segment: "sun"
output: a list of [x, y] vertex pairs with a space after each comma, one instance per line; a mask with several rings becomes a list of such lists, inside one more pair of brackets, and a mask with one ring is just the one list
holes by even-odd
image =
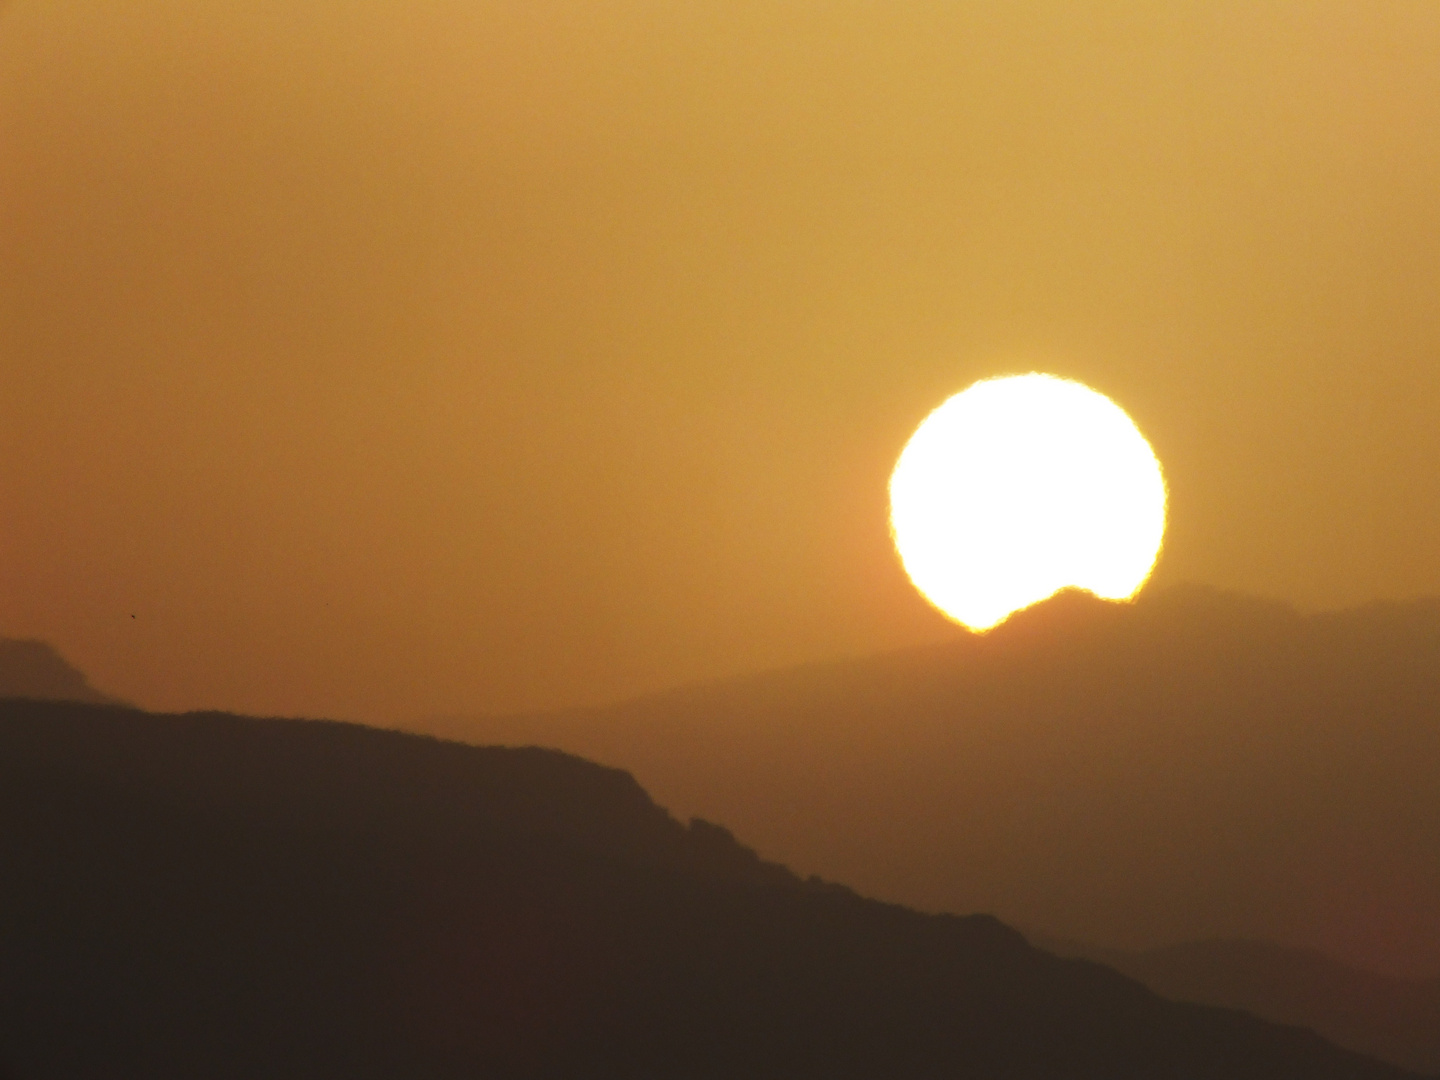
[[1070, 586], [1110, 600], [1131, 598], [1149, 577], [1163, 541], [1168, 497], [1161, 467], [1150, 445], [1127, 414], [1108, 398], [1076, 381], [1035, 373], [982, 380], [945, 401], [922, 422], [900, 455], [890, 480], [892, 534], [903, 566], [918, 590], [945, 615], [977, 631], [993, 627], [1015, 612]]

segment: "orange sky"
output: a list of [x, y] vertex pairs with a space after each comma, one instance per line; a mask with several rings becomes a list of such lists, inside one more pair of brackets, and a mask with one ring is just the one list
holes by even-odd
[[934, 640], [953, 631], [909, 589], [888, 547], [884, 482], [907, 433], [942, 399], [980, 376], [1038, 367], [1088, 382], [1130, 410], [1168, 469], [1174, 516], [1159, 576], [1255, 591], [1314, 608], [1440, 592], [1440, 7], [1429, 0], [1194, 0], [1188, 3], [822, 0], [523, 0], [14, 0], [0, 19], [0, 634], [51, 639], [106, 689], [156, 708], [208, 706], [377, 718], [604, 700], [693, 678]]

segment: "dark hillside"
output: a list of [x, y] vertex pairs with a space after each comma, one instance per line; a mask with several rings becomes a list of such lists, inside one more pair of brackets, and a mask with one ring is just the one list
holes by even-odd
[[1043, 946], [1063, 955], [1087, 956], [1121, 971], [1171, 999], [1238, 1008], [1273, 1021], [1307, 1027], [1342, 1046], [1426, 1072], [1440, 1071], [1440, 979], [1406, 981], [1352, 968], [1313, 951], [1289, 949], [1267, 943], [1240, 941], [1193, 942], [1140, 952], [1094, 949], [1063, 942]]
[[341, 724], [247, 719], [220, 715], [162, 716], [79, 705], [0, 703], [0, 1036], [19, 1080], [386, 1077], [863, 1078], [893, 1077], [1382, 1080], [1406, 1074], [1330, 1047], [1315, 1036], [1217, 1009], [1169, 1004], [1113, 971], [1040, 953], [993, 919], [922, 915], [796, 878], [755, 858], [716, 825], [681, 826], [654, 805], [629, 776], [550, 751], [475, 748]]

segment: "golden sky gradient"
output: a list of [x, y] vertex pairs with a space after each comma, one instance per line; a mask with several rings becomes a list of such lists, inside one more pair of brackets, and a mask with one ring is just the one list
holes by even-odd
[[955, 632], [911, 590], [889, 546], [885, 481], [905, 438], [937, 403], [979, 377], [1037, 368], [1084, 381], [1122, 404], [1157, 450], [1171, 486], [1171, 530], [1156, 580], [1235, 587], [1315, 608], [1440, 592], [1440, 6], [1428, 0], [1194, 0], [1172, 3], [891, 0], [508, 0], [14, 0], [0, 18], [0, 633], [52, 640], [106, 689], [146, 705], [336, 714], [366, 719], [602, 701], [699, 677], [936, 640]]

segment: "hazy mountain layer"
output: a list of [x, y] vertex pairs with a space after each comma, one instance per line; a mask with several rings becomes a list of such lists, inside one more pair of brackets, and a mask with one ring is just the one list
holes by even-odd
[[1021, 614], [986, 636], [959, 634], [952, 644], [871, 659], [802, 668], [691, 688], [612, 708], [546, 715], [455, 720], [438, 727], [471, 741], [546, 744], [631, 770], [663, 806], [728, 822], [768, 856], [874, 894], [931, 910], [983, 911], [1060, 937], [1134, 949], [1205, 939], [1256, 939], [1317, 948], [1357, 964], [1420, 977], [1440, 968], [1440, 602], [1383, 605], [1304, 617], [1283, 605], [1184, 589], [1120, 606], [1069, 593]]
[[0, 698], [26, 698], [38, 700], [56, 700], [98, 704], [123, 704], [118, 700], [95, 689], [88, 682], [84, 674], [72, 666], [51, 646], [43, 642], [0, 638]]
[[993, 919], [921, 915], [793, 876], [756, 858], [716, 825], [682, 826], [655, 806], [629, 776], [549, 751], [473, 748], [346, 725], [204, 715], [169, 717], [78, 705], [0, 702], [0, 1040], [19, 1078], [216, 1078], [740, 1078], [1133, 1078], [1137, 1080], [1382, 1080], [1407, 1074], [1324, 1044], [1318, 1037], [1223, 1010], [1168, 1003], [1107, 968], [1040, 953]]
[[1141, 952], [1087, 948], [1078, 944], [1042, 942], [1042, 946], [1061, 955], [1085, 956], [1111, 966], [1172, 999], [1243, 1009], [1268, 1020], [1310, 1028], [1337, 1044], [1422, 1071], [1440, 1073], [1440, 980], [1401, 980], [1351, 968], [1316, 952], [1281, 948], [1272, 944], [1239, 941], [1197, 942]]

